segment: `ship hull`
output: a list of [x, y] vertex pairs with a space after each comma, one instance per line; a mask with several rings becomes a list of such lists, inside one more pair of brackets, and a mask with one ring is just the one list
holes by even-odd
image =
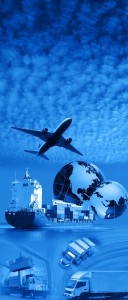
[[14, 212], [6, 211], [5, 214], [6, 222], [7, 220], [8, 224], [16, 228], [28, 228], [33, 226], [33, 224], [35, 217], [35, 213], [34, 211], [30, 212], [26, 211], [18, 211]]
[[92, 221], [80, 221], [62, 220], [52, 219], [48, 219], [42, 211], [22, 212], [23, 211], [13, 212], [6, 211], [5, 214], [6, 222], [7, 220], [8, 224], [16, 228], [24, 229], [25, 228], [41, 228], [45, 227], [50, 228], [70, 228], [75, 227], [77, 228], [82, 227], [86, 227], [91, 225], [92, 223]]

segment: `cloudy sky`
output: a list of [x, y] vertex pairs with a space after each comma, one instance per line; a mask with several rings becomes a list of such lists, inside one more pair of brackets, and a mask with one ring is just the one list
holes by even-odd
[[83, 159], [97, 164], [128, 163], [128, 145], [127, 141], [128, 115], [128, 34], [127, 26], [128, 12], [128, 0], [94, 0], [69, 0], [2, 0], [0, 6], [0, 38], [1, 42], [0, 51], [0, 128], [1, 136], [0, 163], [8, 168], [16, 161], [20, 164], [22, 160], [30, 165], [34, 162], [47, 166], [52, 169], [50, 163], [55, 167], [58, 162], [62, 165], [71, 161], [82, 158], [66, 149], [51, 148], [47, 154], [51, 162], [44, 162], [42, 158], [34, 157], [24, 152], [24, 149], [38, 149], [39, 139], [11, 129], [12, 126], [41, 130], [46, 126], [51, 131], [55, 129], [62, 120], [68, 117], [72, 117], [73, 121], [70, 127], [65, 134], [66, 138], [72, 137], [74, 146], [84, 154]]

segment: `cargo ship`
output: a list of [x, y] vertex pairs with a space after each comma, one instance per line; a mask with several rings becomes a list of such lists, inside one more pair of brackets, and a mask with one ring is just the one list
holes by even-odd
[[26, 169], [25, 177], [21, 180], [14, 180], [11, 187], [12, 193], [12, 197], [9, 206], [8, 210], [5, 211], [5, 217], [8, 224], [16, 228], [25, 228], [48, 227], [54, 227], [58, 226], [67, 228], [74, 226], [78, 227], [81, 226], [85, 226], [85, 224], [92, 224], [95, 219], [95, 215], [90, 209], [86, 203], [86, 201], [83, 206], [79, 206], [75, 204], [64, 202], [60, 200], [53, 199], [51, 205], [45, 204], [47, 205], [42, 205], [42, 186], [37, 180], [33, 180], [29, 174], [28, 169]]

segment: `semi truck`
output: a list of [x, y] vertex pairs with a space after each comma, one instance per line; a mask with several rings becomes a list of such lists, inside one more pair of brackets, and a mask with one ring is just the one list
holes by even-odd
[[73, 263], [74, 263], [79, 265], [82, 261], [83, 260], [87, 257], [93, 254], [94, 253], [93, 249], [95, 245], [95, 244], [88, 239], [86, 242], [86, 238], [82, 238], [84, 239], [78, 239], [73, 242], [69, 243], [67, 248], [66, 251], [63, 251], [63, 257], [60, 259], [59, 264], [60, 264], [64, 267], [68, 267]]
[[78, 299], [82, 300], [89, 299], [121, 299], [119, 300], [125, 299], [128, 295], [128, 271], [79, 271], [72, 276], [69, 281], [66, 288], [65, 287], [65, 291], [64, 295], [68, 297], [68, 299], [74, 299], [74, 300]]

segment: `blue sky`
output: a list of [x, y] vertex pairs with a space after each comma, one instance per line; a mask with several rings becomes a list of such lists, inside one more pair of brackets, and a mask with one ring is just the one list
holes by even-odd
[[127, 82], [128, 72], [128, 33], [127, 29], [128, 7], [127, 1], [107, 0], [84, 1], [74, 0], [69, 1], [63, 0], [18, 0], [5, 0], [1, 2], [0, 25], [1, 53], [0, 84], [0, 128], [1, 136], [0, 159], [1, 165], [14, 172], [14, 168], [23, 166], [22, 162], [29, 167], [35, 166], [45, 170], [57, 169], [68, 162], [80, 159], [80, 157], [65, 150], [56, 148], [49, 150], [48, 155], [50, 162], [44, 162], [43, 159], [34, 157], [24, 152], [24, 149], [33, 149], [38, 148], [39, 140], [35, 138], [13, 130], [10, 126], [39, 129], [46, 127], [51, 131], [55, 129], [62, 120], [72, 116], [73, 122], [64, 137], [73, 137], [73, 145], [84, 154], [83, 160], [101, 165], [122, 164], [124, 171], [124, 165], [128, 163], [127, 131], [128, 125], [128, 86]]

